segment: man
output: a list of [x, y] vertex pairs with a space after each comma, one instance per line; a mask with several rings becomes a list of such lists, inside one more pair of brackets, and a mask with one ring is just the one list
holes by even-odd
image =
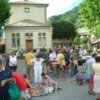
[[34, 58], [33, 50], [31, 48], [28, 53], [26, 53], [25, 57], [25, 61], [26, 65], [27, 69], [26, 67], [28, 78], [30, 80], [32, 80], [32, 76], [33, 64], [29, 61]]
[[0, 100], [10, 100], [9, 93], [8, 92], [9, 86], [9, 82], [13, 80], [11, 71], [7, 68], [3, 66], [3, 62], [1, 58], [0, 61]]
[[89, 87], [88, 93], [92, 95], [96, 94], [93, 92], [93, 81], [94, 75], [92, 73], [92, 69], [93, 65], [97, 62], [95, 60], [96, 54], [95, 53], [91, 55], [93, 56], [87, 60], [86, 63], [88, 70], [88, 72], [91, 76], [88, 82], [88, 89]]

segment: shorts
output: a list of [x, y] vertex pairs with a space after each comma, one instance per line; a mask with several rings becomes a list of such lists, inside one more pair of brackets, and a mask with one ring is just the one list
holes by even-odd
[[28, 94], [28, 90], [27, 89], [23, 91], [21, 91], [21, 97], [25, 99], [28, 99], [32, 97]]
[[21, 97], [26, 98], [27, 93], [25, 89], [24, 91], [21, 91]]
[[94, 75], [91, 75], [90, 79], [88, 80], [88, 84], [91, 85], [93, 85], [94, 81]]
[[9, 69], [12, 70], [16, 71], [17, 69], [17, 65], [15, 66], [9, 66]]
[[64, 66], [60, 66], [60, 71], [65, 71], [66, 69], [66, 67]]

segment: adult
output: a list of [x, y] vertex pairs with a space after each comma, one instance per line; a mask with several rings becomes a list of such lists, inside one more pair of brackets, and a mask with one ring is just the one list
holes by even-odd
[[[21, 74], [17, 72], [13, 72], [13, 76], [14, 80], [16, 83], [21, 93], [21, 97], [20, 100], [26, 100], [27, 92], [27, 87], [29, 84], [27, 82], [26, 78]], [[29, 87], [30, 87], [30, 86], [29, 85]]]
[[93, 90], [93, 81], [94, 75], [92, 73], [92, 69], [95, 63], [96, 63], [95, 59], [96, 55], [95, 53], [91, 55], [93, 56], [87, 60], [86, 63], [88, 71], [88, 72], [91, 76], [89, 80], [88, 81], [88, 90], [89, 88], [88, 92], [89, 94], [94, 95], [95, 94]]
[[79, 56], [82, 57], [83, 55], [83, 48], [80, 47], [79, 52]]
[[49, 57], [50, 69], [52, 71], [54, 71], [54, 67], [52, 66], [52, 62], [56, 62], [55, 61], [57, 57], [55, 50], [51, 51], [50, 52]]
[[46, 63], [47, 61], [46, 53], [46, 49], [42, 48], [44, 49], [40, 49], [39, 55], [42, 56], [40, 57], [44, 59], [43, 68], [43, 72], [46, 73], [47, 73]]
[[11, 71], [7, 68], [3, 66], [3, 62], [1, 58], [0, 61], [0, 100], [10, 100], [10, 97], [8, 92], [9, 88], [9, 82], [13, 80]]
[[42, 74], [43, 66], [42, 65], [44, 61], [44, 59], [40, 58], [40, 55], [37, 55], [37, 57], [29, 61], [34, 64], [34, 81], [36, 84], [36, 86], [40, 84], [42, 81], [41, 72]]
[[66, 66], [65, 57], [66, 51], [62, 51], [61, 55], [60, 53], [59, 56], [59, 63], [60, 65], [61, 77], [63, 81], [65, 78], [66, 68], [65, 64]]
[[27, 54], [26, 52], [25, 58], [25, 62], [26, 66], [27, 74], [29, 80], [32, 80], [32, 75], [33, 67], [33, 63], [30, 62], [30, 60], [34, 58], [33, 50], [31, 48], [28, 52]]
[[100, 56], [99, 56], [97, 57], [96, 58], [96, 65], [95, 63], [93, 67], [94, 79], [94, 91], [96, 94], [96, 100], [100, 100]]
[[7, 54], [7, 56], [6, 60], [7, 58], [6, 63], [6, 67], [9, 68], [9, 64], [10, 54]]
[[16, 71], [17, 70], [17, 66], [18, 60], [16, 54], [12, 52], [9, 58], [9, 68], [12, 70]]
[[2, 59], [2, 53], [0, 53], [0, 59]]

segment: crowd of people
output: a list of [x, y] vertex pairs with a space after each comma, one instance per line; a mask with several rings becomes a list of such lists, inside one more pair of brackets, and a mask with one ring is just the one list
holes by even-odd
[[[44, 49], [36, 50], [31, 49], [26, 53], [24, 55], [25, 62], [26, 68], [26, 75], [22, 75], [21, 73], [17, 72], [18, 62], [18, 58], [15, 52], [13, 52], [10, 54], [0, 54], [0, 100], [11, 100], [9, 94], [9, 84], [11, 81], [15, 81], [21, 94], [21, 98], [18, 99], [20, 100], [24, 100], [27, 98], [31, 99], [31, 96], [44, 96], [54, 92], [57, 93], [59, 89], [60, 91], [61, 89], [62, 88], [58, 86], [58, 82], [50, 77], [50, 75], [54, 77], [58, 77], [61, 81], [66, 80], [66, 77], [75, 78], [76, 83], [79, 85], [81, 85], [85, 83], [88, 83], [88, 93], [92, 95], [95, 95], [96, 93], [96, 100], [100, 100], [100, 55], [98, 52], [94, 51], [90, 54], [86, 49], [79, 47], [81, 48], [75, 49], [76, 48], [68, 49], [64, 47], [63, 48], [48, 50]], [[52, 75], [53, 73], [54, 75], [54, 76]], [[31, 90], [32, 88], [33, 92]], [[34, 83], [34, 87], [33, 85]]]

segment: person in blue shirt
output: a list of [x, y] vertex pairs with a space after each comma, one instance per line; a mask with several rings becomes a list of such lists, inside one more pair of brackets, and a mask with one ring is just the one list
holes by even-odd
[[8, 92], [9, 88], [9, 82], [13, 80], [12, 72], [6, 67], [3, 66], [3, 62], [1, 58], [0, 61], [0, 100], [10, 100], [10, 97]]

